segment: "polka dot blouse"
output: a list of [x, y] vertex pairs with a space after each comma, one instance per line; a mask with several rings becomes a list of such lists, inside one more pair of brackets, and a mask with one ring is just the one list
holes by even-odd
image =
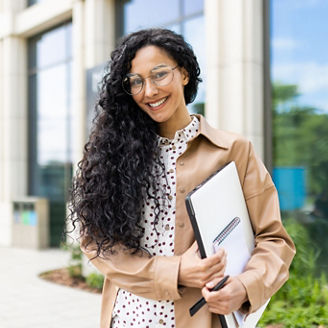
[[[189, 125], [185, 128], [176, 132], [174, 139], [171, 140], [163, 137], [159, 137], [160, 154], [160, 158], [165, 167], [166, 175], [163, 175], [161, 179], [158, 183], [158, 188], [155, 193], [159, 190], [166, 190], [166, 200], [160, 211], [158, 222], [154, 228], [154, 209], [155, 205], [153, 199], [146, 199], [142, 209], [142, 225], [145, 230], [144, 236], [141, 241], [141, 246], [153, 256], [159, 255], [164, 256], [174, 256], [175, 211], [176, 207], [176, 159], [187, 149], [187, 142], [196, 136], [199, 128], [199, 121], [194, 115]], [[169, 300], [162, 300], [158, 301], [144, 298], [133, 294], [122, 289], [119, 289], [113, 311], [111, 327], [116, 328], [136, 327], [140, 328], [165, 327], [171, 328], [175, 327], [174, 302]]]

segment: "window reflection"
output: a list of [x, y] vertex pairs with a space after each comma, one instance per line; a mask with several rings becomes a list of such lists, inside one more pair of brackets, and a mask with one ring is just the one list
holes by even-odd
[[29, 129], [30, 133], [29, 142], [29, 194], [48, 198], [50, 202], [50, 246], [58, 246], [60, 242], [66, 215], [66, 194], [71, 182], [72, 172], [72, 151], [71, 142], [73, 134], [71, 120], [71, 43], [71, 22], [55, 29], [30, 39], [28, 44], [29, 54], [28, 62], [29, 66]]
[[[272, 61], [271, 65], [273, 88], [274, 178], [278, 188], [279, 196], [284, 219], [295, 218], [305, 226], [311, 235], [314, 244], [320, 252], [320, 257], [317, 263], [317, 271], [324, 270], [328, 271], [328, 244], [325, 232], [328, 230], [328, 195], [327, 191], [328, 179], [328, 97], [327, 93], [328, 83], [328, 47], [325, 41], [328, 28], [327, 16], [328, 4], [325, 0], [292, 2], [280, 0], [271, 1], [272, 11]], [[312, 24], [304, 24], [310, 18]]]
[[204, 23], [204, 16], [200, 16], [195, 18], [188, 20], [184, 23], [184, 34], [186, 41], [191, 44], [196, 55], [200, 66], [201, 72], [201, 77], [203, 82], [199, 84], [198, 94], [194, 102], [188, 106], [191, 113], [195, 113], [199, 112], [204, 114], [205, 92], [205, 78], [206, 74], [205, 69], [205, 43], [204, 32], [205, 28]]
[[38, 109], [39, 120], [57, 120], [55, 119], [63, 120], [65, 119], [68, 111], [67, 106], [67, 90], [68, 86], [67, 73], [67, 64], [60, 64], [48, 69], [42, 70], [38, 73], [38, 83], [37, 87]]
[[40, 3], [46, 0], [28, 0], [27, 5], [30, 6], [34, 5], [35, 4]]
[[179, 1], [175, 0], [133, 0], [127, 2], [124, 6], [124, 31], [126, 34], [137, 30], [142, 28], [151, 27], [158, 27], [177, 20], [179, 15]]
[[204, 0], [191, 0], [193, 1], [188, 0], [184, 0], [183, 2], [184, 12], [186, 15], [190, 15], [198, 13], [203, 11], [203, 9], [204, 3], [203, 5]]
[[[36, 59], [38, 68], [43, 68], [60, 62], [65, 60], [67, 56], [66, 44], [66, 37], [67, 29], [61, 28], [56, 29], [48, 32], [42, 35], [38, 41], [36, 45], [36, 54], [37, 58]], [[64, 46], [58, 46], [62, 44]]]

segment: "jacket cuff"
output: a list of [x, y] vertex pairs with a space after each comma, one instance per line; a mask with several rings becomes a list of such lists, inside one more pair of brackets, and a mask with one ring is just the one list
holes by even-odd
[[154, 286], [154, 290], [156, 295], [156, 299], [161, 300], [177, 300], [181, 298], [178, 288], [178, 276], [181, 258], [180, 256], [157, 256], [156, 259]]
[[260, 279], [260, 277], [258, 277], [257, 273], [253, 271], [246, 271], [241, 274], [237, 276], [237, 277], [243, 285], [245, 288], [247, 293], [248, 301], [243, 304], [240, 310], [244, 313], [247, 314], [251, 313], [257, 310], [265, 301], [262, 296], [262, 295], [264, 295], [263, 284], [259, 283]]

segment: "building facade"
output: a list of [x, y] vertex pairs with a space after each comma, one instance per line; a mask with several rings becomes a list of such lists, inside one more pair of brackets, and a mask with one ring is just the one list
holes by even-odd
[[[242, 134], [253, 142], [257, 152], [272, 172], [279, 192], [283, 218], [295, 218], [304, 224], [316, 235], [325, 255], [328, 251], [328, 245], [323, 233], [327, 229], [328, 207], [327, 185], [328, 181], [328, 116], [327, 75], [328, 59], [325, 37], [328, 26], [325, 17], [328, 11], [328, 4], [323, 0], [302, 0], [297, 2], [281, 0], [166, 0], [0, 0], [0, 246], [14, 245], [15, 211], [24, 200], [43, 198], [47, 199], [50, 222], [49, 246], [59, 246], [65, 218], [67, 195], [73, 173], [82, 155], [83, 146], [87, 138], [98, 83], [105, 65], [118, 39], [125, 34], [146, 27], [165, 27], [182, 34], [193, 47], [201, 66], [203, 82], [195, 102], [189, 106], [190, 112], [203, 112], [213, 126]], [[28, 225], [36, 221], [26, 217], [24, 222]], [[310, 19], [312, 24], [303, 24]]]
[[160, 1], [70, 0], [13, 0], [0, 0], [0, 151], [0, 245], [12, 246], [13, 202], [27, 197], [34, 196], [48, 199], [50, 218], [50, 246], [59, 245], [65, 216], [67, 193], [74, 168], [82, 155], [82, 149], [87, 137], [88, 113], [92, 110], [88, 101], [87, 72], [105, 64], [119, 37], [138, 28], [154, 26], [166, 27], [182, 33], [195, 50], [203, 72], [203, 82], [194, 105], [190, 106], [191, 112], [202, 111], [214, 126], [243, 134], [253, 141], [258, 152], [262, 157], [264, 153], [263, 50], [263, 1], [244, 2], [239, 0], [231, 1], [201, 0], [190, 1], [180, 0]]

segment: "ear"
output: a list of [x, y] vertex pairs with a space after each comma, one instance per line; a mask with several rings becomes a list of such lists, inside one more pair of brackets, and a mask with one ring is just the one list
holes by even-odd
[[189, 75], [187, 71], [183, 66], [181, 69], [181, 74], [182, 78], [183, 86], [187, 85], [189, 82]]

